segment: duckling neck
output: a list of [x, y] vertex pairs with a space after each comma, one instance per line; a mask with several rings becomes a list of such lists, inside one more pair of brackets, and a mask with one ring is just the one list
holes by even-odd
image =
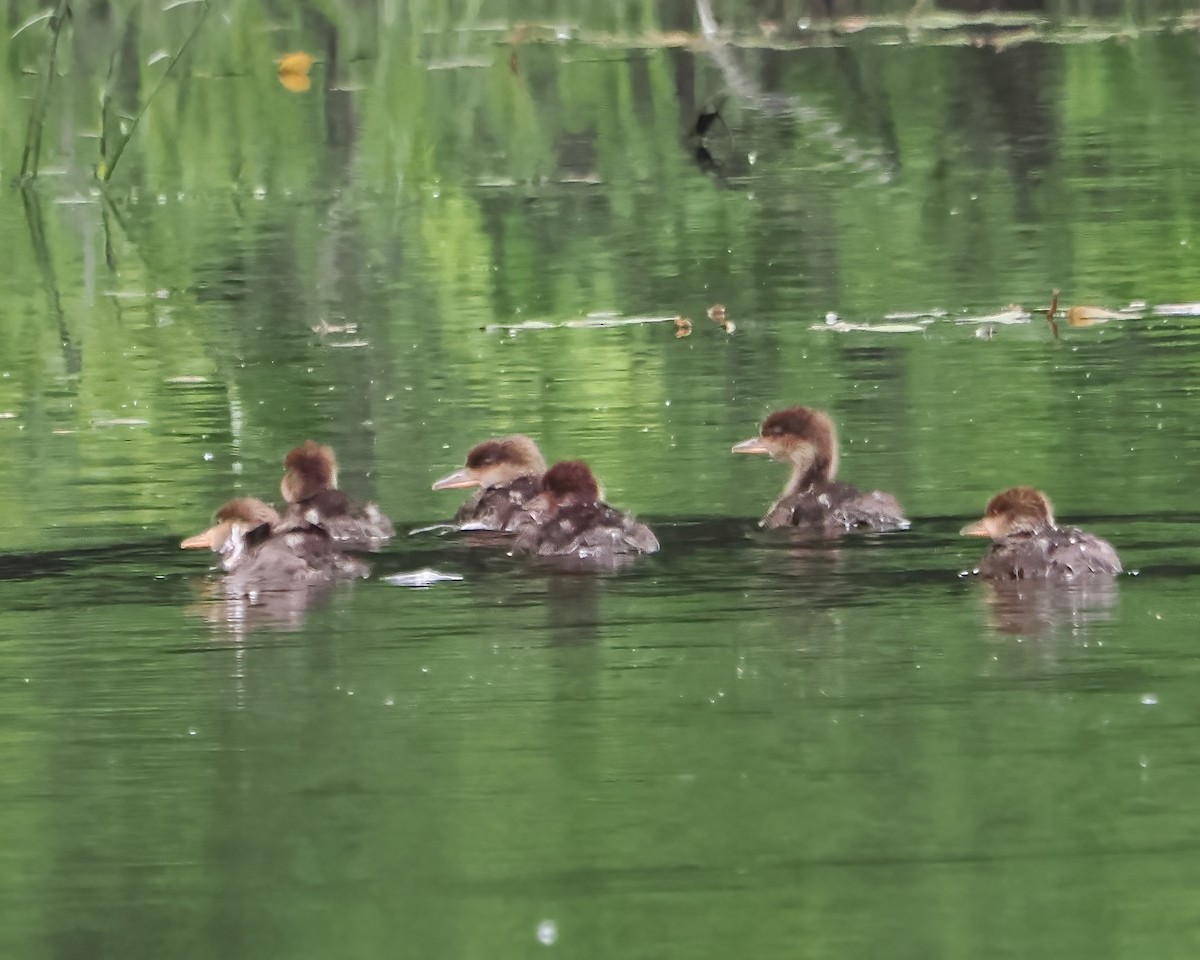
[[781, 495], [780, 500], [804, 492], [819, 483], [828, 483], [832, 478], [828, 462], [824, 460], [818, 460], [805, 465], [794, 465], [790, 478]]

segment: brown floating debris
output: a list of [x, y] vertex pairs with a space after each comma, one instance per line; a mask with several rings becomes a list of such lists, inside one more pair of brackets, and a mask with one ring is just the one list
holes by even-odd
[[1122, 318], [1122, 314], [1099, 307], [1077, 305], [1068, 309], [1067, 314], [1068, 324], [1073, 327], [1084, 327], [1106, 322], [1110, 320]]
[[690, 320], [681, 316], [674, 318], [674, 324], [676, 328], [675, 338], [682, 338], [690, 336], [692, 329], [692, 324]]
[[1057, 311], [1058, 300], [1060, 291], [1057, 288], [1052, 291], [1052, 300], [1050, 305], [1046, 312], [1046, 317], [1056, 342], [1059, 338], [1059, 330], [1055, 319], [1055, 315]]
[[728, 319], [725, 306], [721, 304], [715, 304], [707, 310], [707, 315], [710, 320], [720, 325], [727, 334], [731, 334], [736, 331], [736, 326], [732, 321]]

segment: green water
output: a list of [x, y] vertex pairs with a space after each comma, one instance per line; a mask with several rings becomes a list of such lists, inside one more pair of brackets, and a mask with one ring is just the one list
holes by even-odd
[[[1195, 25], [1171, 3], [1142, 12], [1050, 9], [1045, 19], [898, 21], [857, 32], [760, 28], [801, 15], [800, 5], [716, 4], [731, 44], [706, 50], [693, 6], [522, 3], [494, 10], [418, 5], [217, 6], [143, 117], [104, 194], [92, 179], [101, 141], [144, 102], [202, 9], [80, 8], [59, 50], [36, 182], [0, 195], [0, 454], [8, 475], [0, 521], [0, 957], [176, 957], [1193, 957], [1200, 939], [1198, 685], [1200, 310], [1155, 317], [1153, 306], [1199, 301], [1200, 135]], [[373, 560], [376, 576], [302, 603], [215, 600], [208, 559], [177, 549], [230, 495], [275, 495], [286, 449], [310, 436], [337, 447], [346, 489], [379, 500], [403, 534]], [[613, 502], [650, 521], [664, 549], [618, 575], [568, 575], [456, 539], [402, 532], [451, 516], [460, 498], [430, 489], [479, 438], [518, 430], [536, 435], [550, 458], [588, 458]], [[795, 402], [828, 409], [841, 427], [843, 478], [897, 493], [915, 524], [903, 533], [818, 543], [758, 532], [754, 524], [786, 479], [779, 464], [729, 455], [769, 410]], [[1044, 487], [1063, 518], [1113, 540], [1130, 572], [1109, 589], [1004, 592], [967, 576], [984, 547], [956, 534], [994, 492], [1017, 482]], [[49, 33], [44, 22], [16, 34], [1, 70], [0, 175], [15, 177]], [[1145, 306], [1139, 318], [1079, 327], [959, 323], [1016, 303], [1037, 314], [1057, 287], [1064, 305]], [[486, 327], [599, 316], [691, 318], [690, 338], [667, 323], [488, 331]], [[945, 311], [918, 333], [834, 332], [825, 314], [863, 325], [908, 311]], [[298, 48], [318, 55], [309, 92], [282, 88], [274, 59]], [[428, 565], [465, 578], [413, 591], [380, 578]], [[687, 133], [713, 101], [723, 117], [700, 142]], [[730, 336], [704, 316], [719, 301], [737, 327]], [[8, 3], [7, 36], [37, 10]]]

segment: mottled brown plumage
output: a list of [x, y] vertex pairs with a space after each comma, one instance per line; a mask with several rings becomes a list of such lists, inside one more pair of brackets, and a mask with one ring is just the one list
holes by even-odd
[[1114, 575], [1123, 571], [1117, 552], [1108, 542], [1076, 528], [1058, 526], [1055, 521], [1052, 504], [1045, 494], [1029, 485], [1009, 489], [990, 498], [983, 518], [963, 528], [962, 535], [990, 537], [993, 543], [979, 566], [979, 574], [988, 579], [1034, 579], [1067, 580], [1090, 575]]
[[892, 495], [878, 491], [863, 493], [853, 486], [836, 480], [839, 458], [836, 430], [828, 415], [821, 411], [798, 406], [771, 413], [762, 423], [759, 436], [735, 444], [732, 453], [763, 454], [792, 466], [792, 474], [781, 495], [760, 521], [760, 526], [767, 528], [796, 526], [833, 534], [859, 528], [882, 531], [906, 528], [909, 524], [899, 503]]
[[220, 555], [222, 568], [227, 574], [227, 594], [232, 595], [248, 595], [264, 591], [288, 590], [328, 582], [336, 578], [366, 576], [369, 569], [361, 562], [340, 554], [327, 533], [317, 528], [282, 531], [277, 529], [283, 521], [273, 507], [255, 498], [241, 498], [227, 502], [217, 510], [215, 525], [202, 533], [182, 541], [183, 549], [209, 549]]
[[519, 523], [514, 551], [542, 556], [570, 557], [603, 565], [614, 563], [623, 557], [659, 551], [659, 543], [650, 529], [630, 516], [601, 501], [599, 485], [584, 461], [566, 461], [554, 465], [544, 474], [541, 494], [530, 502]]
[[332, 539], [348, 546], [373, 546], [392, 537], [395, 530], [389, 518], [373, 503], [358, 503], [337, 488], [337, 460], [331, 447], [307, 439], [304, 444], [289, 451], [284, 460], [285, 473], [280, 486], [282, 496], [288, 505], [281, 527], [285, 530], [301, 530], [308, 526], [317, 527], [327, 532]]
[[468, 452], [464, 466], [432, 484], [435, 490], [463, 488], [478, 486], [479, 490], [462, 505], [455, 515], [454, 524], [463, 529], [510, 531], [518, 515], [542, 490], [542, 476], [546, 470], [546, 463], [536, 443], [526, 435], [512, 435], [487, 440], [475, 446]]

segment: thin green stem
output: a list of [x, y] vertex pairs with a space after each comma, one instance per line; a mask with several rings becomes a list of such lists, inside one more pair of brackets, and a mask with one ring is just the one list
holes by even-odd
[[41, 75], [37, 93], [30, 115], [22, 158], [20, 177], [24, 181], [35, 179], [38, 173], [42, 137], [51, 84], [54, 76], [58, 44], [64, 23], [70, 14], [70, 0], [60, 0], [51, 21], [51, 37], [46, 66]]
[[103, 182], [109, 181], [127, 145], [150, 104], [161, 89], [173, 70], [196, 36], [211, 10], [211, 0], [204, 0], [202, 12], [182, 45], [170, 60], [154, 88], [146, 98], [138, 112], [131, 122], [128, 130], [124, 131], [116, 142], [111, 161], [101, 160], [96, 172], [97, 177]]

